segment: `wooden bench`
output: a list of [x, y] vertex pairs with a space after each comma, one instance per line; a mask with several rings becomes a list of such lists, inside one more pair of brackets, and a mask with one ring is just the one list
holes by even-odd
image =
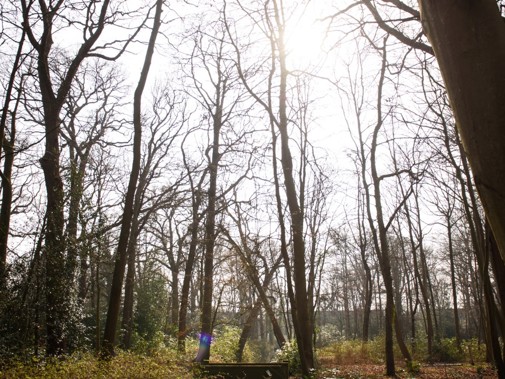
[[288, 379], [289, 375], [288, 362], [283, 362], [281, 363], [204, 363], [200, 365], [198, 369], [199, 373], [199, 377], [203, 378], [236, 379], [259, 379], [263, 378], [268, 379]]

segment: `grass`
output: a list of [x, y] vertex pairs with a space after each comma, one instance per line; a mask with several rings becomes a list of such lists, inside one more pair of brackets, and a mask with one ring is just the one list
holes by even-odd
[[[197, 341], [188, 341], [188, 354], [178, 355], [174, 343], [165, 344], [160, 341], [144, 345], [139, 344], [139, 348], [134, 352], [119, 351], [115, 357], [106, 361], [101, 360], [91, 353], [77, 353], [61, 359], [41, 359], [35, 357], [28, 361], [19, 361], [0, 362], [0, 378], [11, 379], [21, 378], [26, 379], [34, 378], [49, 379], [63, 378], [76, 379], [148, 379], [152, 378], [185, 379], [193, 378], [193, 367], [191, 362], [197, 347]], [[478, 365], [469, 364], [475, 362], [483, 362], [485, 347], [473, 340], [465, 341], [462, 349], [458, 349], [452, 339], [441, 340], [437, 348], [437, 355], [444, 364], [436, 365], [427, 364], [425, 346], [419, 341], [414, 356], [413, 367], [406, 367], [400, 354], [396, 352], [399, 378], [496, 378], [494, 371], [484, 364]], [[383, 339], [378, 338], [364, 344], [359, 340], [337, 341], [317, 350], [317, 355], [320, 368], [318, 378], [384, 378]], [[228, 332], [218, 335], [213, 346], [213, 361], [233, 362], [236, 336]], [[288, 345], [281, 358], [296, 366], [296, 345]], [[255, 356], [252, 351], [247, 351], [245, 361], [252, 361]]]
[[0, 378], [11, 379], [21, 378], [26, 379], [54, 379], [58, 378], [79, 379], [103, 378], [112, 379], [140, 379], [161, 378], [184, 379], [192, 378], [191, 366], [186, 359], [174, 359], [174, 354], [168, 350], [164, 353], [157, 352], [150, 356], [127, 352], [120, 352], [113, 358], [107, 361], [103, 361], [91, 354], [75, 354], [62, 360], [34, 360], [28, 363], [12, 362], [0, 371]]

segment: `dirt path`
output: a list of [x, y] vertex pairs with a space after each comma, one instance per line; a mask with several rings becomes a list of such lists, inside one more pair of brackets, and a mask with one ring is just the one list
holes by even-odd
[[[399, 368], [397, 372], [397, 378], [440, 379], [447, 379], [451, 378], [456, 379], [493, 379], [498, 377], [495, 371], [486, 365], [473, 365], [475, 366], [465, 365], [446, 364], [444, 365], [421, 365], [419, 373], [415, 374], [409, 373], [403, 368]], [[320, 379], [347, 379], [370, 378], [387, 378], [384, 374], [384, 365], [361, 365], [343, 365], [336, 368], [326, 368], [321, 371]]]

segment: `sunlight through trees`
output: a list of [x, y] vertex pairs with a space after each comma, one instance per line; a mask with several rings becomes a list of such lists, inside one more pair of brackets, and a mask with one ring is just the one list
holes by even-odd
[[472, 361], [480, 354], [504, 377], [505, 295], [505, 222], [504, 205], [505, 152], [503, 77], [505, 30], [502, 1], [471, 2], [426, 0], [296, 1], [271, 0], [105, 1], [34, 1], [2, 2], [0, 30], [2, 93], [0, 162], [1, 178], [0, 237], [0, 359], [6, 364], [15, 358], [64, 356], [85, 351], [110, 359], [123, 351], [168, 351], [188, 362], [289, 359], [293, 374], [309, 377], [332, 364], [323, 357], [338, 346], [360, 343], [362, 355], [373, 345], [388, 376], [394, 376], [402, 366], [414, 373], [420, 362]]

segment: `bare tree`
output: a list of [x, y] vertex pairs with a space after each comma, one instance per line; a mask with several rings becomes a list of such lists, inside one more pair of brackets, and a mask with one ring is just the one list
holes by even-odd
[[[83, 219], [83, 205], [85, 201], [85, 193], [89, 182], [88, 173], [90, 161], [93, 157], [93, 152], [97, 149], [104, 148], [109, 134], [121, 128], [122, 123], [119, 114], [124, 88], [124, 79], [116, 67], [106, 68], [110, 64], [100, 60], [84, 61], [80, 70], [73, 83], [63, 107], [64, 113], [61, 118], [61, 135], [68, 152], [68, 166], [62, 161], [62, 172], [68, 183], [68, 214], [65, 231], [66, 249], [66, 264], [65, 271], [67, 283], [73, 283], [80, 263], [78, 298], [81, 303], [86, 295], [86, 278], [88, 258], [84, 246], [79, 246], [87, 239], [85, 230], [80, 223]], [[70, 292], [74, 286], [69, 285], [67, 288]], [[77, 235], [80, 229], [82, 234]]]
[[357, 131], [356, 152], [361, 169], [360, 173], [364, 191], [366, 215], [375, 251], [377, 256], [386, 294], [385, 323], [385, 339], [386, 371], [389, 376], [395, 376], [395, 365], [393, 349], [394, 329], [396, 333], [396, 340], [404, 357], [408, 362], [412, 359], [404, 340], [398, 313], [399, 308], [395, 305], [395, 299], [394, 282], [392, 273], [391, 250], [388, 232], [397, 214], [412, 192], [412, 187], [398, 200], [398, 204], [393, 208], [389, 217], [385, 216], [385, 206], [382, 188], [384, 182], [390, 178], [395, 178], [400, 175], [409, 175], [410, 168], [395, 170], [391, 173], [379, 174], [378, 151], [380, 144], [379, 138], [380, 133], [391, 110], [384, 111], [383, 95], [385, 90], [386, 72], [388, 66], [387, 55], [387, 38], [385, 38], [381, 47], [377, 47], [381, 60], [381, 67], [377, 84], [376, 117], [373, 126], [369, 150], [368, 153], [364, 132], [365, 132], [361, 114], [363, 103], [363, 83], [352, 84], [350, 94], [357, 125]]
[[[40, 161], [45, 177], [47, 200], [47, 225], [45, 234], [46, 278], [46, 319], [47, 339], [46, 350], [48, 355], [55, 355], [64, 352], [64, 332], [63, 328], [67, 310], [68, 301], [65, 297], [66, 282], [60, 271], [65, 265], [64, 212], [63, 206], [64, 198], [63, 182], [61, 177], [59, 140], [61, 127], [60, 113], [79, 68], [86, 58], [92, 56], [114, 59], [121, 54], [133, 37], [123, 43], [119, 53], [114, 57], [107, 57], [104, 53], [108, 44], [104, 42], [102, 46], [98, 44], [104, 30], [107, 26], [121, 21], [121, 12], [117, 10], [111, 11], [108, 0], [96, 8], [93, 4], [86, 5], [76, 17], [81, 17], [82, 23], [67, 23], [66, 13], [78, 11], [75, 7], [69, 5], [62, 1], [54, 2], [39, 1], [38, 3], [22, 0], [21, 5], [24, 31], [35, 52], [37, 64], [37, 81], [42, 102], [42, 114], [45, 131], [45, 152]], [[67, 29], [75, 28], [77, 24], [82, 26], [82, 41], [73, 57], [69, 62], [65, 73], [57, 81], [52, 75], [51, 63], [56, 35]]]
[[105, 358], [114, 355], [114, 346], [116, 334], [116, 327], [118, 320], [120, 308], [124, 274], [128, 255], [128, 242], [130, 237], [131, 223], [133, 217], [135, 196], [138, 179], [140, 173], [142, 122], [141, 118], [142, 106], [142, 97], [153, 57], [156, 40], [161, 23], [161, 16], [164, 0], [157, 0], [153, 26], [138, 84], [135, 91], [133, 109], [134, 140], [133, 145], [133, 156], [132, 165], [128, 187], [125, 199], [124, 211], [121, 223], [121, 230], [116, 254], [114, 272], [104, 333], [102, 354]]
[[189, 225], [186, 233], [182, 236], [180, 244], [184, 244], [185, 239], [189, 237], [189, 245], [185, 263], [183, 281], [181, 291], [178, 321], [178, 331], [177, 335], [178, 343], [178, 352], [185, 352], [185, 340], [188, 333], [188, 311], [190, 292], [191, 280], [193, 276], [195, 263], [197, 256], [197, 251], [199, 239], [199, 227], [204, 215], [200, 208], [203, 201], [203, 184], [208, 173], [207, 168], [200, 173], [201, 176], [196, 184], [193, 175], [194, 169], [190, 167], [188, 160], [184, 151], [184, 141], [181, 145], [184, 166], [187, 172], [187, 177], [189, 184], [191, 206], [190, 204], [190, 216]]
[[[288, 83], [289, 71], [287, 67], [285, 43], [285, 30], [286, 22], [283, 2], [275, 1], [265, 3], [261, 11], [251, 11], [239, 2], [239, 6], [243, 12], [247, 14], [254, 25], [264, 32], [270, 46], [270, 55], [267, 59], [270, 65], [265, 78], [267, 85], [265, 92], [259, 92], [250, 81], [249, 76], [254, 74], [246, 68], [240, 48], [229, 23], [227, 23], [227, 28], [237, 55], [237, 66], [241, 80], [249, 93], [264, 110], [268, 116], [272, 128], [273, 146], [277, 143], [276, 136], [278, 132], [281, 153], [280, 160], [287, 204], [290, 216], [292, 245], [293, 249], [293, 262], [292, 266], [288, 257], [284, 224], [280, 190], [277, 174], [277, 157], [274, 152], [274, 177], [276, 185], [277, 204], [281, 226], [282, 251], [284, 252], [284, 263], [288, 277], [288, 288], [291, 305], [292, 320], [297, 341], [303, 374], [309, 376], [315, 367], [315, 363], [313, 347], [313, 334], [312, 305], [310, 301], [307, 285], [306, 272], [306, 256], [304, 236], [304, 212], [300, 205], [301, 194], [298, 189], [295, 180], [295, 164], [290, 147], [290, 121], [288, 117]], [[258, 14], [262, 17], [261, 21], [256, 19]]]
[[[132, 222], [128, 245], [128, 266], [125, 287], [125, 296], [123, 308], [122, 328], [123, 332], [122, 344], [123, 348], [129, 348], [133, 327], [134, 289], [138, 239], [145, 226], [158, 210], [171, 207], [175, 208], [178, 201], [176, 194], [180, 179], [175, 178], [173, 183], [164, 185], [157, 191], [155, 187], [163, 172], [169, 168], [166, 157], [170, 155], [171, 149], [179, 134], [185, 122], [184, 108], [178, 109], [180, 104], [175, 94], [169, 95], [168, 90], [159, 88], [154, 97], [151, 116], [144, 115], [143, 120], [146, 138], [141, 159], [141, 167], [134, 201]], [[171, 265], [176, 270], [176, 264]]]
[[[17, 95], [15, 95], [17, 77], [23, 57], [23, 50], [26, 34], [23, 29], [18, 43], [16, 53], [5, 91], [5, 96], [0, 118], [0, 158], [3, 153], [4, 166], [0, 173], [1, 177], [2, 201], [0, 212], [0, 295], [5, 291], [7, 255], [8, 247], [8, 238], [10, 230], [10, 223], [12, 208], [12, 171], [14, 160], [16, 137], [16, 125], [17, 111], [20, 99], [23, 85], [22, 79], [18, 85]], [[11, 102], [15, 103], [11, 110]], [[7, 125], [10, 119], [10, 129]]]
[[[234, 226], [238, 231], [238, 237], [234, 239], [229, 230], [223, 228], [223, 233], [228, 241], [239, 256], [247, 276], [258, 294], [258, 298], [250, 313], [242, 331], [237, 354], [237, 360], [241, 361], [244, 347], [252, 327], [252, 321], [257, 317], [261, 304], [265, 310], [272, 325], [273, 330], [279, 349], [284, 345], [286, 341], [272, 307], [267, 291], [274, 275], [277, 271], [283, 259], [282, 254], [276, 257], [272, 257], [271, 262], [267, 261], [268, 257], [264, 256], [261, 251], [262, 241], [259, 241], [259, 237], [251, 234], [247, 229], [247, 225], [241, 210], [237, 203], [234, 216], [229, 209], [228, 216], [233, 220]], [[260, 268], [265, 272], [262, 282], [260, 278]]]

